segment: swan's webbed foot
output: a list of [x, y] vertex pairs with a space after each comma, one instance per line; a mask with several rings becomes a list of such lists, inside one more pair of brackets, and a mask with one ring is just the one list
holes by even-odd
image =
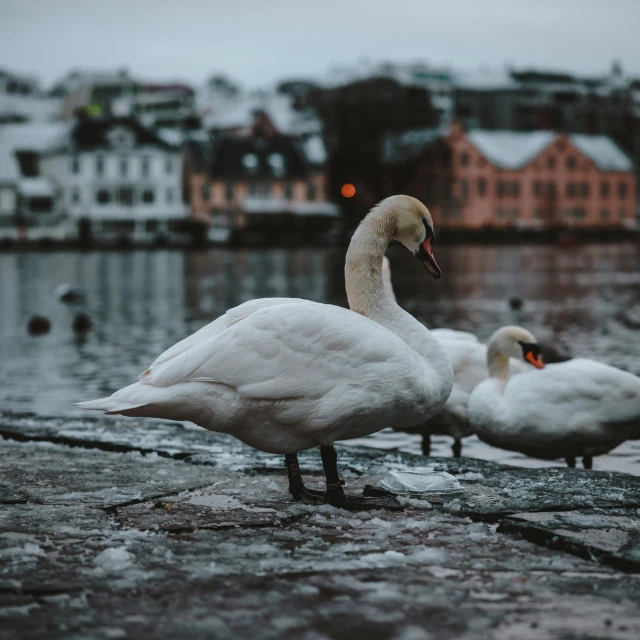
[[392, 495], [379, 497], [368, 497], [352, 496], [346, 495], [341, 486], [334, 488], [328, 487], [326, 497], [328, 503], [335, 507], [351, 511], [370, 510], [384, 509], [389, 510], [402, 510], [403, 508], [397, 500]]
[[455, 437], [454, 442], [452, 445], [452, 449], [453, 457], [456, 458], [460, 458], [461, 456], [462, 448], [462, 444], [461, 439]]
[[327, 481], [326, 502], [336, 507], [352, 511], [381, 509], [396, 510], [403, 510], [400, 504], [390, 492], [384, 496], [369, 497], [351, 496], [346, 495], [343, 489], [344, 481], [340, 479], [337, 468], [337, 454], [333, 446], [321, 446], [321, 456]]
[[593, 465], [593, 457], [591, 456], [584, 456], [582, 460], [584, 469], [592, 469]]
[[574, 457], [566, 457], [565, 460], [567, 464], [568, 468], [575, 468], [576, 466], [576, 458]]
[[306, 488], [301, 476], [298, 463], [297, 454], [285, 454], [285, 464], [289, 481], [289, 492], [295, 501], [303, 501], [313, 503], [324, 503], [326, 498], [326, 492]]

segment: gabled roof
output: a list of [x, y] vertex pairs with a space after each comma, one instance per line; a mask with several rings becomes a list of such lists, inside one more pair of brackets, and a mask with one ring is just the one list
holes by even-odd
[[[517, 132], [511, 131], [471, 130], [466, 134], [468, 139], [479, 152], [490, 162], [497, 167], [510, 170], [523, 168], [560, 137], [559, 134], [549, 131]], [[633, 171], [632, 161], [609, 137], [601, 135], [572, 134], [567, 136], [568, 140], [583, 154], [587, 157], [600, 169], [604, 171]]]
[[215, 177], [227, 177], [236, 176], [263, 178], [285, 178], [304, 177], [307, 172], [307, 163], [305, 158], [291, 138], [287, 136], [277, 135], [270, 137], [240, 137], [226, 136], [215, 141], [213, 149], [214, 157], [211, 168], [211, 175]]
[[125, 117], [100, 117], [82, 119], [75, 122], [65, 143], [62, 147], [63, 150], [80, 151], [112, 147], [108, 135], [115, 127], [125, 128], [134, 134], [136, 146], [147, 145], [162, 147], [168, 150], [175, 148], [164, 140], [154, 131], [145, 127], [133, 118]]
[[472, 130], [466, 133], [467, 138], [480, 153], [492, 164], [503, 169], [519, 169], [528, 164], [557, 138], [557, 134], [549, 131], [519, 132], [506, 131]]
[[633, 171], [633, 164], [631, 160], [609, 137], [602, 135], [596, 135], [573, 134], [568, 137], [572, 143], [600, 169], [604, 171]]

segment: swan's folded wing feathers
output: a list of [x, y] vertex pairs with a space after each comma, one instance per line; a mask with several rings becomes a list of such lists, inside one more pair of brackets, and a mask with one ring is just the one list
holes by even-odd
[[202, 344], [219, 334], [231, 325], [243, 318], [265, 307], [282, 305], [299, 300], [294, 298], [262, 298], [248, 301], [227, 311], [223, 315], [172, 346], [157, 357], [147, 370], [139, 376], [139, 381], [149, 375], [149, 371], [154, 367], [167, 362], [186, 352], [195, 346]]
[[235, 388], [240, 395], [256, 399], [275, 400], [302, 397], [318, 397], [329, 392], [339, 381], [343, 384], [349, 379], [381, 373], [379, 367], [367, 367], [373, 363], [385, 362], [399, 370], [413, 364], [402, 359], [402, 353], [407, 351], [406, 346], [399, 338], [373, 321], [345, 309], [306, 301], [258, 310], [214, 337], [152, 370], [147, 382], [157, 386], [164, 387], [194, 380], [218, 382]]
[[585, 359], [574, 359], [566, 362], [548, 365], [545, 369], [512, 377], [505, 391], [506, 406], [510, 406], [511, 419], [518, 419], [517, 414], [522, 413], [530, 419], [534, 411], [541, 420], [548, 419], [548, 411], [554, 411], [554, 422], [568, 425], [591, 424], [623, 424], [640, 417], [640, 379], [631, 374], [596, 361]]

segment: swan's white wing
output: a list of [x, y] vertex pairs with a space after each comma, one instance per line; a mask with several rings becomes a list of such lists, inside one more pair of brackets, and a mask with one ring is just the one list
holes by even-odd
[[217, 382], [235, 388], [242, 397], [269, 400], [286, 400], [298, 398], [318, 398], [328, 393], [339, 384], [348, 395], [350, 386], [369, 393], [383, 390], [392, 380], [394, 393], [423, 395], [425, 391], [417, 391], [411, 383], [429, 384], [420, 377], [424, 367], [420, 358], [399, 338], [374, 321], [342, 308], [305, 301], [260, 309], [213, 337], [166, 362], [153, 366], [140, 382], [158, 387], [167, 387], [191, 381]]
[[548, 365], [543, 369], [512, 377], [504, 390], [503, 401], [506, 412], [505, 419], [521, 424], [547, 424], [551, 422], [561, 428], [591, 427], [597, 425], [627, 425], [637, 421], [640, 435], [640, 378], [629, 373], [593, 360], [575, 359], [562, 363]]
[[487, 354], [487, 347], [481, 343], [464, 340], [449, 339], [443, 340], [439, 340], [451, 362], [454, 372], [454, 385], [468, 393], [472, 391], [477, 385], [488, 377]]
[[[158, 356], [151, 366], [155, 366], [168, 361], [185, 352], [194, 346], [202, 343], [224, 331], [228, 326], [242, 318], [249, 315], [262, 308], [300, 301], [300, 299], [290, 298], [262, 298], [248, 301], [229, 310], [224, 314], [191, 335], [178, 342]], [[138, 377], [141, 379], [146, 375], [146, 371]]]

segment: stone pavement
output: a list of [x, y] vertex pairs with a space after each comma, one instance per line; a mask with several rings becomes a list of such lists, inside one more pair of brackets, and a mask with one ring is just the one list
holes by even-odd
[[[281, 457], [259, 453], [226, 436], [183, 428], [177, 424], [135, 419], [60, 419], [0, 414], [0, 621], [0, 640], [40, 638], [99, 639], [301, 638], [310, 640], [353, 638], [416, 640], [448, 638], [472, 639], [595, 638], [637, 639], [640, 635], [640, 478], [621, 474], [560, 468], [530, 469], [507, 467], [479, 460], [430, 458], [356, 447], [340, 447], [339, 455], [348, 490], [356, 492], [388, 470], [445, 470], [456, 475], [466, 490], [461, 496], [447, 499], [434, 494], [428, 501], [404, 500], [405, 511], [346, 513], [328, 506], [314, 507], [291, 502], [286, 492], [286, 481]], [[310, 487], [323, 483], [317, 450], [299, 456]]]

